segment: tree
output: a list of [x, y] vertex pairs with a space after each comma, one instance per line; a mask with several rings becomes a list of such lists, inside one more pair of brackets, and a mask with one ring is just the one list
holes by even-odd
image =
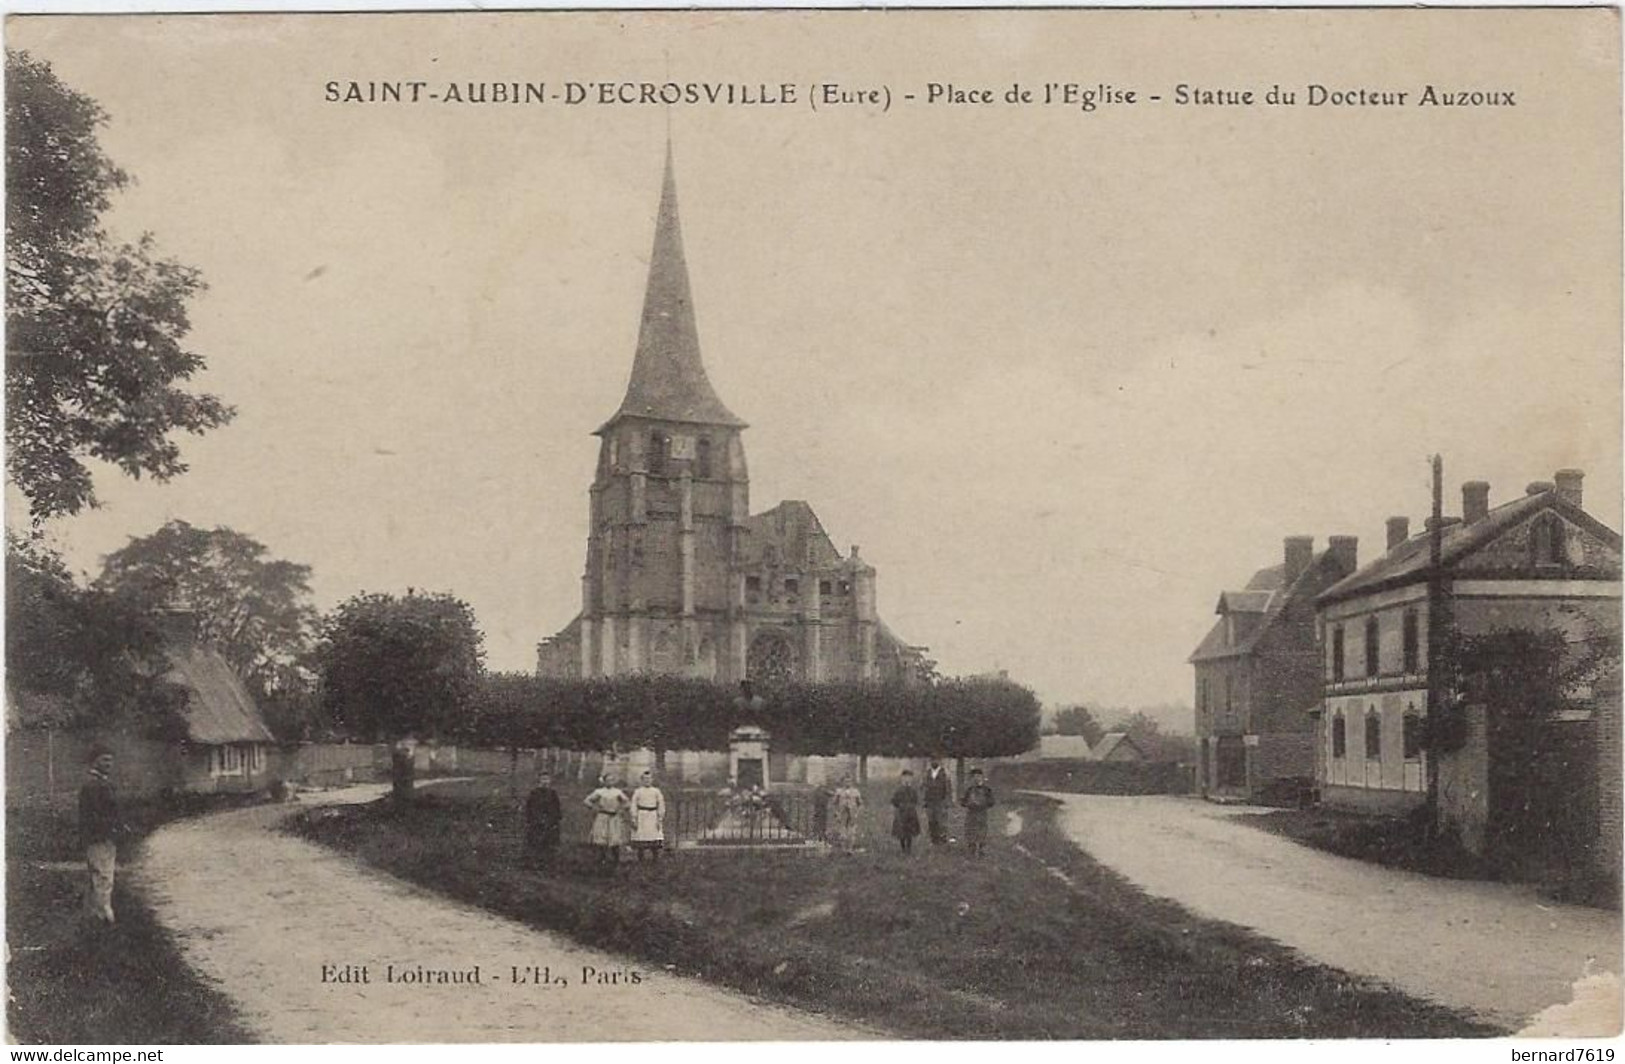
[[242, 680], [261, 698], [306, 686], [310, 675], [301, 663], [309, 651], [317, 615], [310, 602], [309, 566], [268, 557], [268, 548], [251, 537], [224, 527], [201, 529], [176, 519], [148, 536], [133, 539], [123, 548], [107, 557], [95, 587], [152, 610], [182, 601], [197, 614], [199, 637], [217, 647]]
[[1098, 744], [1105, 733], [1104, 727], [1096, 720], [1089, 706], [1080, 704], [1061, 708], [1055, 714], [1053, 720], [1055, 734], [1083, 736], [1092, 748]]
[[[325, 617], [315, 656], [321, 676], [324, 708], [352, 734], [367, 741], [395, 741], [455, 734], [466, 724], [483, 676], [483, 639], [470, 606], [448, 594], [419, 594], [409, 591], [405, 596], [371, 593], [354, 596]], [[395, 761], [396, 796], [403, 801], [410, 797], [410, 762]]]
[[101, 228], [100, 217], [130, 178], [104, 155], [95, 134], [108, 118], [94, 100], [61, 84], [48, 64], [20, 51], [6, 52], [7, 219], [6, 308], [6, 434], [8, 474], [27, 497], [34, 523], [97, 505], [86, 456], [110, 462], [130, 476], [166, 480], [187, 470], [170, 433], [176, 429], [198, 434], [228, 423], [235, 411], [213, 395], [191, 393], [177, 386], [205, 367], [204, 359], [182, 346], [190, 327], [186, 304], [205, 287], [196, 270], [159, 256], [149, 233], [133, 244], [115, 244]]
[[149, 734], [179, 735], [185, 724], [180, 714], [185, 693], [163, 678], [167, 670], [160, 632], [151, 615], [126, 601], [98, 591], [77, 586], [59, 556], [38, 541], [26, 539], [8, 530], [6, 538], [6, 681], [23, 726], [135, 726]]

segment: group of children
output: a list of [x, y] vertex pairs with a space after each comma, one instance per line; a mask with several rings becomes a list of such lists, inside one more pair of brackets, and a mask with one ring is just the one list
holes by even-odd
[[[629, 843], [639, 860], [658, 859], [665, 846], [666, 799], [663, 793], [654, 783], [651, 771], [641, 774], [639, 786], [627, 794], [608, 773], [599, 777], [598, 786], [583, 800], [592, 817], [587, 840], [597, 856], [599, 868], [611, 873], [619, 865], [621, 848]], [[550, 777], [544, 773], [526, 799], [524, 836], [527, 854], [534, 865], [549, 864], [558, 850], [563, 813], [558, 794], [552, 789]]]

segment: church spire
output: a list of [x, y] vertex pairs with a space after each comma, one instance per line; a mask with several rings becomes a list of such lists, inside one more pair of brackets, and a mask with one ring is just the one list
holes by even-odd
[[702, 363], [688, 275], [683, 250], [671, 145], [668, 139], [662, 192], [658, 212], [639, 336], [628, 390], [617, 412], [598, 432], [602, 432], [624, 417], [642, 417], [674, 421], [742, 427], [746, 424], [727, 409], [711, 386]]

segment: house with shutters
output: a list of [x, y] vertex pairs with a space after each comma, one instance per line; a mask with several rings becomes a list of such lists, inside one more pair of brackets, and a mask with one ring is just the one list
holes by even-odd
[[[1430, 670], [1441, 667], [1440, 652], [1428, 639], [1433, 521], [1413, 536], [1406, 517], [1389, 518], [1385, 553], [1319, 595], [1318, 614], [1323, 636], [1324, 700], [1316, 716], [1316, 774], [1323, 803], [1368, 812], [1403, 813], [1426, 803], [1430, 758], [1436, 758], [1437, 817], [1471, 852], [1550, 864], [1619, 867], [1621, 752], [1617, 662], [1585, 693], [1586, 708], [1502, 705], [1494, 684], [1467, 684], [1443, 693], [1439, 704], [1457, 719], [1427, 727]], [[1619, 632], [1621, 535], [1583, 509], [1583, 472], [1565, 468], [1550, 482], [1531, 483], [1523, 494], [1492, 508], [1489, 484], [1478, 480], [1461, 485], [1462, 515], [1441, 518], [1438, 530], [1440, 625], [1456, 644], [1501, 633], [1551, 634], [1560, 640], [1566, 659]]]
[[589, 492], [589, 523], [581, 611], [562, 631], [538, 644], [537, 670], [540, 675], [587, 678], [639, 673], [676, 674], [731, 683], [746, 679], [765, 684], [794, 680], [913, 680], [926, 672], [925, 647], [912, 646], [892, 632], [878, 614], [876, 569], [854, 547], [842, 555], [807, 501], [792, 500], [752, 515], [743, 434], [747, 426], [717, 395], [704, 369], [683, 245], [673, 164], [668, 150], [638, 339], [627, 389], [618, 410], [598, 428], [599, 458]]
[[1218, 619], [1189, 659], [1195, 674], [1195, 726], [1198, 743], [1197, 785], [1201, 795], [1220, 800], [1257, 800], [1276, 787], [1307, 791], [1314, 774], [1314, 724], [1308, 713], [1321, 699], [1320, 651], [1316, 640], [1315, 602], [1318, 595], [1355, 571], [1358, 540], [1349, 536], [1331, 536], [1326, 550], [1316, 553], [1312, 536], [1286, 537], [1281, 563], [1256, 571], [1241, 589], [1221, 592], [1215, 608]]

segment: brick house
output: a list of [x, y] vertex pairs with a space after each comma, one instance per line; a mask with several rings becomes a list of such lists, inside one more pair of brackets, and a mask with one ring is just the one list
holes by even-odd
[[[1454, 696], [1457, 738], [1438, 749], [1438, 819], [1473, 853], [1510, 860], [1590, 865], [1617, 874], [1620, 858], [1620, 703], [1616, 670], [1596, 682], [1581, 711], [1474, 704]], [[1428, 638], [1430, 531], [1411, 536], [1406, 517], [1389, 519], [1386, 553], [1318, 597], [1326, 696], [1317, 718], [1317, 776], [1323, 803], [1370, 812], [1404, 812], [1426, 803], [1429, 752], [1425, 747], [1428, 677], [1435, 655]], [[1464, 639], [1517, 631], [1560, 633], [1566, 655], [1575, 655], [1600, 634], [1619, 633], [1621, 536], [1583, 510], [1582, 472], [1563, 469], [1552, 482], [1531, 483], [1523, 496], [1490, 508], [1488, 483], [1477, 481], [1462, 485], [1462, 517], [1445, 517], [1440, 531], [1442, 582], [1451, 630]], [[1512, 740], [1508, 721], [1533, 717], [1538, 723]]]
[[1199, 793], [1212, 798], [1256, 799], [1270, 785], [1291, 781], [1307, 787], [1314, 774], [1314, 725], [1307, 711], [1321, 699], [1320, 655], [1315, 635], [1315, 599], [1319, 594], [1354, 571], [1357, 560], [1357, 539], [1345, 536], [1330, 537], [1328, 549], [1315, 554], [1312, 536], [1286, 537], [1281, 564], [1257, 571], [1241, 590], [1221, 592], [1215, 611], [1219, 619], [1189, 659], [1194, 668]]

